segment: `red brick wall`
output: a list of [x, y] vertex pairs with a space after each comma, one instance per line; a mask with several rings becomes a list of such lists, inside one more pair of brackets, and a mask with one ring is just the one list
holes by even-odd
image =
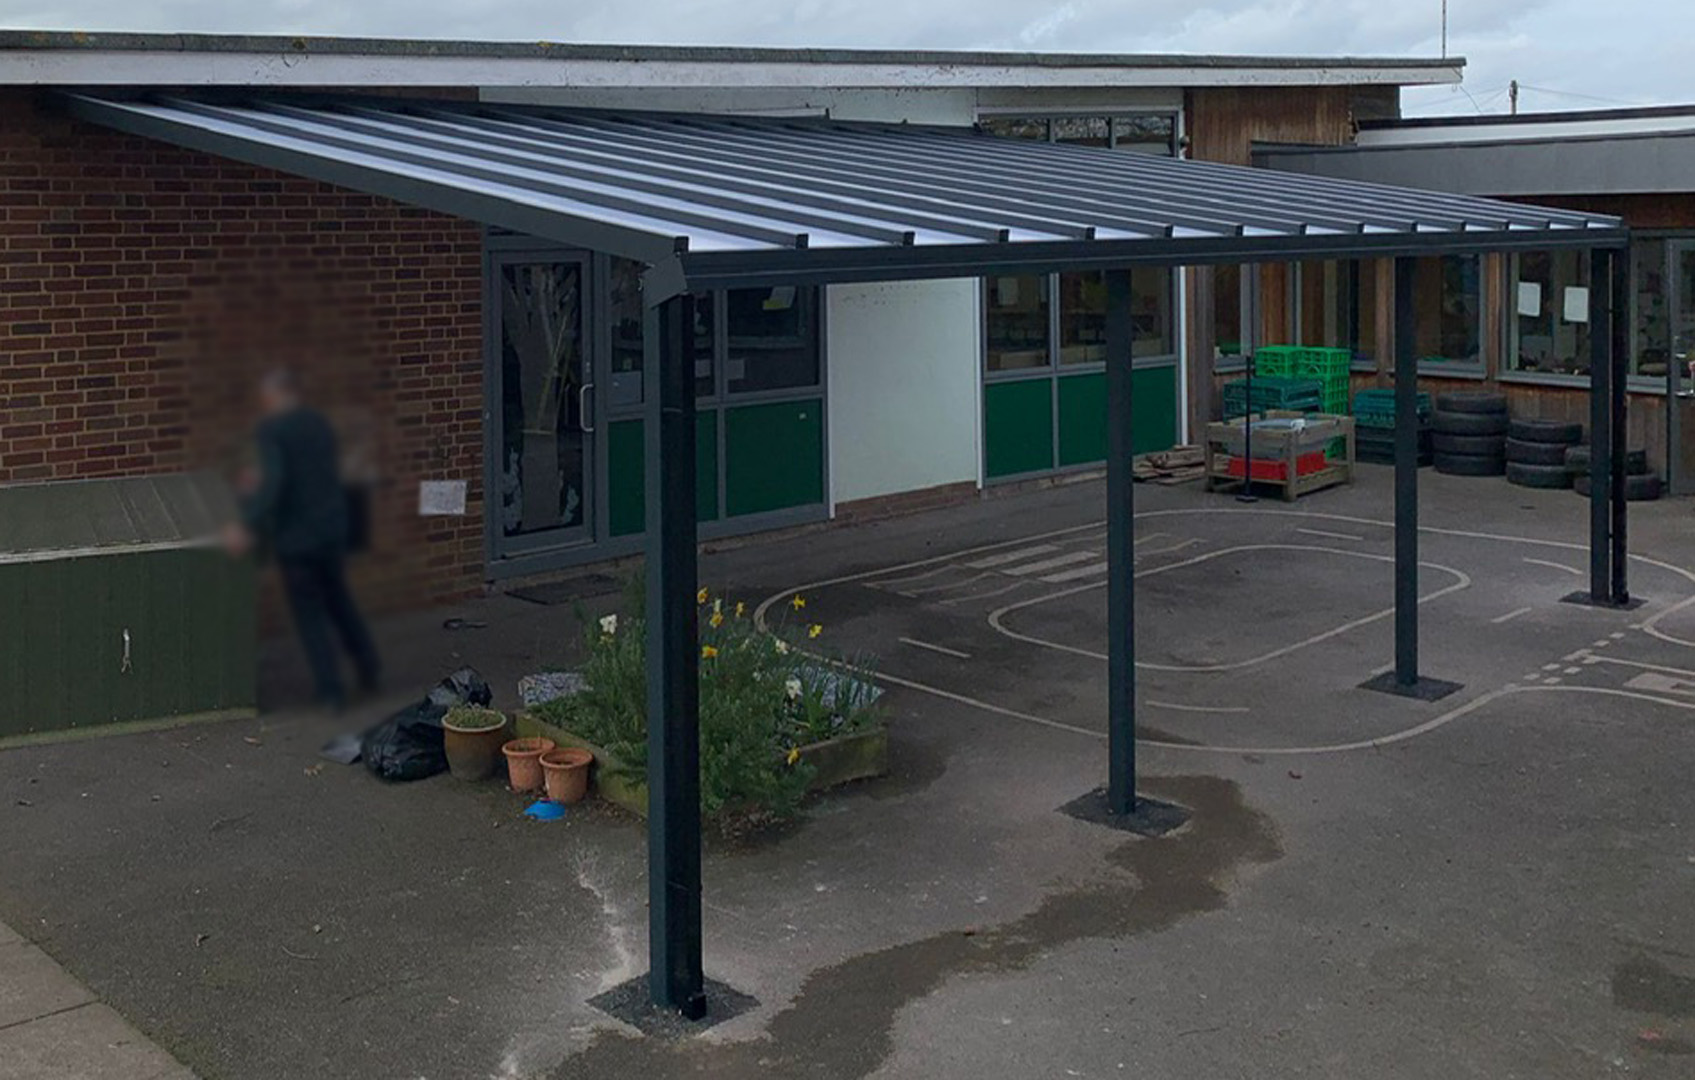
[[[247, 453], [255, 378], [267, 368], [285, 364], [300, 371], [310, 396], [335, 418], [350, 443], [364, 442], [379, 474], [371, 553], [354, 571], [362, 595], [374, 609], [411, 606], [463, 596], [483, 582], [481, 388], [482, 384], [480, 231], [471, 223], [76, 122], [24, 91], [0, 92], [0, 482], [40, 481], [230, 467]], [[470, 513], [464, 518], [418, 518], [417, 483], [424, 478], [470, 481]]]

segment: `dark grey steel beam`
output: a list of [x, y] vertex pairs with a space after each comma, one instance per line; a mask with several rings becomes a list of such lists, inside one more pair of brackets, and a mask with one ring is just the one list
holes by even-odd
[[1589, 278], [1591, 289], [1590, 320], [1590, 365], [1591, 371], [1590, 414], [1590, 603], [1608, 604], [1611, 593], [1611, 494], [1615, 478], [1612, 398], [1613, 390], [1611, 290], [1613, 251], [1597, 250], [1590, 255]]
[[644, 364], [650, 387], [645, 411], [647, 516], [646, 567], [649, 890], [649, 990], [653, 1005], [698, 1020], [705, 1012], [702, 946], [700, 781], [699, 774], [697, 575], [695, 496], [695, 410], [689, 297], [683, 294], [644, 311]]
[[1395, 480], [1394, 484], [1395, 578], [1395, 683], [1409, 691], [1419, 683], [1419, 561], [1417, 368], [1418, 314], [1416, 302], [1416, 260], [1402, 256], [1394, 261], [1395, 315]]
[[1136, 808], [1134, 577], [1134, 516], [1132, 360], [1133, 340], [1131, 270], [1117, 269], [1106, 271], [1107, 487], [1108, 618], [1108, 769], [1107, 808], [1112, 815], [1130, 815]]
[[1630, 262], [1626, 254], [1614, 253], [1611, 258], [1611, 277], [1604, 287], [1608, 293], [1612, 312], [1610, 341], [1611, 421], [1611, 475], [1612, 479], [1610, 515], [1610, 601], [1617, 607], [1631, 604], [1628, 584], [1628, 554], [1626, 489], [1628, 420], [1627, 415], [1628, 365], [1630, 351]]

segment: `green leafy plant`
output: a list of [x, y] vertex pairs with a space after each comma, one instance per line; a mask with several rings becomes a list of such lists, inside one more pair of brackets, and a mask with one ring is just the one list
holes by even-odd
[[[815, 773], [800, 751], [803, 746], [863, 730], [876, 723], [875, 690], [867, 660], [819, 659], [822, 627], [813, 623], [762, 630], [744, 603], [732, 603], [703, 590], [699, 593], [701, 798], [703, 813], [712, 818], [759, 816], [783, 818], [795, 813]], [[587, 657], [581, 669], [586, 686], [577, 694], [539, 706], [537, 715], [598, 745], [617, 758], [630, 778], [645, 781], [647, 758], [645, 627], [640, 589], [628, 591], [623, 612], [583, 622]], [[798, 615], [806, 601], [797, 597], [790, 610]]]

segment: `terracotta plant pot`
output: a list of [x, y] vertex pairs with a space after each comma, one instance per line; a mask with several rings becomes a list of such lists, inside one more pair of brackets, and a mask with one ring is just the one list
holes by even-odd
[[451, 775], [458, 780], [472, 782], [487, 780], [495, 774], [507, 732], [507, 719], [504, 714], [491, 709], [457, 708], [449, 711], [443, 721], [445, 751]]
[[573, 804], [582, 800], [587, 793], [589, 773], [589, 767], [595, 759], [589, 751], [573, 747], [552, 749], [540, 756], [540, 763], [545, 775], [545, 784], [548, 799], [556, 803]]
[[506, 756], [510, 786], [514, 791], [523, 792], [535, 791], [543, 786], [543, 776], [540, 760], [542, 755], [553, 749], [555, 745], [551, 739], [540, 737], [529, 737], [511, 740], [501, 747], [501, 752]]

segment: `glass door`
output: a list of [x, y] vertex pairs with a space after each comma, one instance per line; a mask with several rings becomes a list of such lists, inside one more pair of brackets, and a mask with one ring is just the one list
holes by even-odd
[[493, 334], [496, 351], [495, 423], [494, 504], [497, 555], [510, 555], [589, 541], [593, 538], [594, 438], [594, 395], [585, 319], [587, 260], [574, 257], [529, 258], [497, 255], [491, 281], [498, 318]]
[[1669, 430], [1669, 478], [1672, 492], [1679, 494], [1695, 494], [1695, 239], [1668, 240], [1665, 288], [1670, 326], [1670, 362], [1667, 366]]

